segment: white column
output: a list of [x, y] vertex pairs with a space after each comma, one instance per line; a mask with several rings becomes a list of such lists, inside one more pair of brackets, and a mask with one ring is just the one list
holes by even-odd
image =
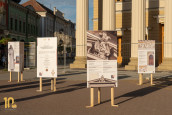
[[158, 69], [161, 70], [172, 70], [172, 31], [171, 33], [172, 29], [172, 0], [165, 0], [165, 20], [164, 27], [165, 25], [164, 32], [165, 30], [164, 39], [164, 55], [163, 59], [162, 64], [159, 65]]
[[77, 6], [76, 11], [76, 56], [86, 56], [86, 46], [87, 42], [86, 33], [88, 29], [88, 0], [76, 0], [76, 6], [77, 4], [76, 8]]
[[172, 0], [165, 0], [165, 26], [164, 30], [165, 28], [164, 43], [164, 58], [172, 58]]
[[116, 11], [115, 4], [115, 0], [103, 0], [103, 30], [115, 30], [116, 28]]
[[145, 40], [145, 19], [146, 21], [145, 14], [146, 0], [132, 0], [132, 27], [131, 42], [131, 57], [136, 57], [137, 59], [138, 55], [138, 40]]
[[88, 20], [88, 0], [76, 0], [76, 55], [74, 63], [69, 66], [72, 68], [84, 68], [86, 67], [86, 63], [87, 47], [87, 37], [86, 33], [88, 29], [89, 25]]
[[131, 56], [129, 64], [126, 66], [125, 67], [126, 70], [137, 70], [138, 62], [138, 40], [145, 40], [145, 20], [146, 20], [145, 16], [146, 0], [132, 0], [132, 19], [131, 40]]

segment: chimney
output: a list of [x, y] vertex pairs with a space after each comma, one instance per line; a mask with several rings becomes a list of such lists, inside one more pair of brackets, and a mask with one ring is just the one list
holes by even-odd
[[56, 15], [56, 7], [54, 7], [54, 15]]

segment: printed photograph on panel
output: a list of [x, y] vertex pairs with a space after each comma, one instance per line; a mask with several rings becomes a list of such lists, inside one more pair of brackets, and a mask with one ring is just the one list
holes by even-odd
[[87, 34], [87, 86], [88, 88], [93, 87], [117, 87], [117, 32], [115, 31], [88, 31]]
[[152, 51], [149, 52], [148, 50], [147, 55], [147, 65], [152, 66], [154, 66], [154, 52]]
[[15, 64], [14, 53], [14, 49], [12, 44], [9, 44], [8, 48], [9, 46], [8, 51], [8, 69], [9, 71], [13, 71], [15, 68]]
[[113, 31], [88, 31], [87, 34], [87, 59], [90, 60], [116, 60], [117, 58], [117, 39], [115, 35], [117, 34]]
[[20, 55], [21, 57], [20, 52], [20, 42], [8, 42], [8, 71], [16, 72], [20, 72], [21, 70], [20, 69], [21, 63], [20, 60], [21, 62], [20, 57], [21, 59]]

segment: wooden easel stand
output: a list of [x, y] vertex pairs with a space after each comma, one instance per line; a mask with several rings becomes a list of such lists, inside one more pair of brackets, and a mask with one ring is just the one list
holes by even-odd
[[[56, 89], [56, 78], [51, 78], [51, 91], [54, 91], [55, 93]], [[40, 77], [40, 89], [36, 91], [41, 92], [42, 92], [42, 77]]]
[[[90, 88], [90, 106], [86, 106], [86, 108], [94, 107], [94, 88]], [[115, 105], [114, 102], [114, 87], [112, 87], [111, 90], [111, 106], [116, 107], [118, 107], [118, 105]], [[102, 103], [101, 102], [101, 89], [99, 86], [98, 91], [98, 104]]]

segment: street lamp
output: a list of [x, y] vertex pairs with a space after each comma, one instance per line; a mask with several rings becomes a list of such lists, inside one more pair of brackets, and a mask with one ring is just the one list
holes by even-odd
[[64, 35], [64, 54], [63, 52], [64, 56], [64, 74], [66, 71], [65, 72], [66, 63], [66, 39], [67, 35]]
[[63, 43], [63, 53], [64, 67], [64, 72], [65, 74], [66, 61], [66, 37], [68, 37], [64, 34], [64, 30], [62, 29], [61, 28], [59, 32], [60, 34], [60, 40], [61, 38], [64, 42]]

